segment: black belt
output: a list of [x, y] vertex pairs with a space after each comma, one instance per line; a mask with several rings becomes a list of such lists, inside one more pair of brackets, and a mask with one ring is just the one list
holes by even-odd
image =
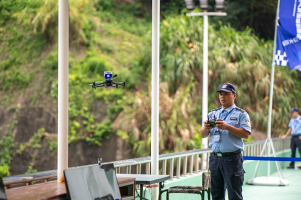
[[238, 154], [241, 152], [239, 151], [235, 151], [233, 152], [229, 152], [223, 153], [217, 152], [213, 152], [213, 154], [219, 156], [217, 157], [222, 157], [231, 155]]
[[292, 135], [292, 137], [297, 137], [301, 136], [301, 134], [297, 134], [299, 135]]

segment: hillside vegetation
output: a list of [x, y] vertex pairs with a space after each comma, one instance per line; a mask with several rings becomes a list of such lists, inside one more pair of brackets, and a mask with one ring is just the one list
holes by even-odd
[[[133, 150], [135, 156], [150, 156], [151, 108], [151, 27], [150, 15], [141, 13], [141, 4], [116, 4], [111, 1], [69, 0], [70, 6], [69, 99], [69, 145], [73, 146], [82, 140], [91, 146], [102, 146], [116, 132]], [[28, 131], [19, 121], [25, 117], [26, 109], [38, 107], [48, 111], [57, 122], [58, 66], [57, 23], [58, 0], [15, 0], [0, 2], [1, 17], [0, 26], [0, 103], [3, 107], [0, 123], [0, 174], [9, 175], [12, 160], [23, 153], [32, 149], [42, 149], [42, 140], [46, 139], [51, 156], [56, 157], [57, 140], [56, 142], [57, 126], [38, 123], [32, 131]], [[202, 19], [175, 15], [165, 15], [161, 22], [160, 65], [160, 153], [189, 150], [201, 147], [201, 139], [198, 133], [201, 126], [202, 106]], [[243, 31], [237, 31], [229, 25], [218, 24], [209, 26], [209, 110], [219, 106], [218, 96], [215, 92], [221, 83], [230, 82], [237, 86], [237, 97], [236, 104], [247, 111], [251, 118], [252, 128], [265, 131], [267, 127], [270, 77], [273, 42], [261, 40], [248, 28]], [[291, 71], [286, 67], [277, 66], [275, 74], [273, 117], [273, 137], [277, 136], [286, 129], [289, 118], [288, 112], [291, 107], [301, 105], [299, 101], [301, 94], [296, 91], [301, 83], [301, 72]], [[117, 80], [126, 82], [126, 89], [102, 89], [92, 90], [86, 83], [103, 80], [103, 71], [111, 71], [118, 74]], [[36, 162], [32, 154], [32, 160], [28, 161], [28, 172], [47, 170], [35, 167]], [[17, 131], [21, 131], [25, 138], [21, 140]]]

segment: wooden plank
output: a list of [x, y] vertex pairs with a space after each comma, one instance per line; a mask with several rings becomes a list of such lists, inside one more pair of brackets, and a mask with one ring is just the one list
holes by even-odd
[[135, 181], [135, 178], [117, 178], [118, 184], [127, 183], [128, 182]]
[[[27, 199], [34, 200], [47, 199], [51, 199], [60, 197], [64, 197], [66, 194], [65, 182], [57, 182], [57, 180], [54, 181], [51, 181], [37, 184], [9, 189], [5, 190], [7, 197], [8, 200], [22, 200]], [[121, 184], [135, 181], [135, 178], [117, 178], [118, 184]]]
[[32, 182], [35, 182], [48, 180], [53, 179], [57, 179], [57, 175], [51, 175], [49, 176], [38, 177], [36, 178], [24, 177], [24, 180], [12, 181], [7, 182], [3, 183], [5, 187], [6, 186], [16, 185], [29, 183], [30, 186]]
[[55, 196], [62, 196], [66, 195], [66, 191], [65, 184], [64, 182], [53, 181], [49, 181], [49, 182], [42, 183], [26, 186], [15, 188], [5, 190], [7, 197], [8, 200], [19, 200], [28, 199], [35, 200], [44, 199], [46, 198], [50, 199]]

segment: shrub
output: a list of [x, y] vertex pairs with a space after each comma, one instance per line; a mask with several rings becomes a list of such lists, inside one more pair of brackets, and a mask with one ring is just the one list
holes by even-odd
[[1, 166], [0, 167], [0, 178], [3, 177], [9, 176], [10, 174], [9, 170], [9, 166], [7, 165], [3, 165]]
[[32, 73], [27, 74], [29, 75], [25, 75], [21, 70], [17, 69], [14, 70], [10, 69], [12, 70], [5, 71], [2, 73], [0, 73], [0, 89], [6, 90], [13, 89], [18, 89], [25, 88], [30, 84], [34, 77], [34, 74]]
[[[18, 12], [13, 15], [22, 26], [27, 29], [31, 30], [35, 33], [43, 33], [50, 40], [55, 39], [57, 35], [58, 19], [58, 0], [29, 0], [25, 2], [25, 8], [19, 12]], [[93, 3], [89, 0], [69, 0], [69, 13], [70, 29], [69, 33], [72, 40], [87, 42], [87, 38], [83, 29], [87, 28], [87, 24], [90, 24], [94, 29], [99, 24], [99, 20], [91, 15], [94, 13], [94, 8]], [[94, 20], [89, 20], [92, 18]]]
[[[159, 143], [160, 153], [176, 152], [178, 151], [189, 150], [200, 147], [200, 139], [197, 143], [194, 135], [199, 131], [199, 126], [194, 117], [197, 113], [192, 98], [195, 94], [195, 84], [191, 82], [187, 87], [180, 87], [174, 95], [169, 95], [167, 83], [161, 82], [160, 85], [160, 121], [159, 134], [160, 138]], [[118, 134], [130, 144], [133, 146], [134, 153], [138, 156], [150, 156], [151, 115], [151, 87], [149, 87], [148, 95], [144, 92], [138, 91], [133, 99], [128, 98], [122, 105], [124, 109], [118, 118], [120, 119], [117, 123], [116, 127], [119, 129]]]
[[[259, 128], [265, 129], [267, 125], [268, 103], [268, 99], [269, 93], [273, 43], [270, 41], [264, 42], [254, 35], [250, 29], [246, 29], [243, 31], [235, 31], [230, 25], [226, 26], [220, 23], [217, 31], [214, 26], [209, 25], [208, 43], [209, 55], [208, 59], [209, 77], [209, 91], [214, 91], [209, 93], [209, 105], [215, 102], [219, 102], [218, 97], [215, 92], [222, 82], [230, 82], [237, 86], [237, 106], [241, 107], [248, 112], [251, 118], [252, 125]], [[199, 82], [202, 78], [202, 64], [203, 30], [202, 19], [180, 16], [178, 17], [169, 17], [161, 23], [160, 62], [162, 65], [161, 76], [162, 80], [167, 81], [170, 87], [170, 92], [174, 93], [177, 88], [183, 85], [187, 85], [190, 78], [193, 77], [195, 81]], [[286, 67], [278, 66], [275, 71], [274, 96], [273, 108], [278, 111], [273, 114], [273, 133], [281, 131], [284, 123], [288, 123], [289, 117], [287, 113], [291, 107], [301, 105], [296, 99], [301, 99], [301, 94], [296, 92], [297, 86], [300, 85], [300, 73], [296, 71], [291, 71]], [[198, 87], [202, 87], [200, 82]]]
[[44, 61], [44, 64], [41, 66], [49, 72], [57, 72], [58, 68], [58, 51], [52, 51], [52, 52], [48, 54], [48, 55]]
[[90, 57], [92, 58], [88, 58], [85, 69], [86, 69], [87, 72], [91, 74], [103, 74], [105, 70], [106, 71], [111, 71], [112, 69], [112, 68], [105, 60], [105, 59], [97, 57]]

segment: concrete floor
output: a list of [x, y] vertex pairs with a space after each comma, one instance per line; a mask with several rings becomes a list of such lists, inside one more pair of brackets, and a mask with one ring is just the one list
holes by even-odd
[[[244, 200], [262, 200], [260, 199], [269, 200], [301, 200], [301, 170], [297, 168], [293, 169], [284, 169], [282, 170], [284, 178], [289, 181], [289, 185], [287, 186], [265, 186], [245, 185], [243, 187], [243, 194]], [[278, 173], [275, 173], [271, 175], [277, 177], [278, 177]]]

